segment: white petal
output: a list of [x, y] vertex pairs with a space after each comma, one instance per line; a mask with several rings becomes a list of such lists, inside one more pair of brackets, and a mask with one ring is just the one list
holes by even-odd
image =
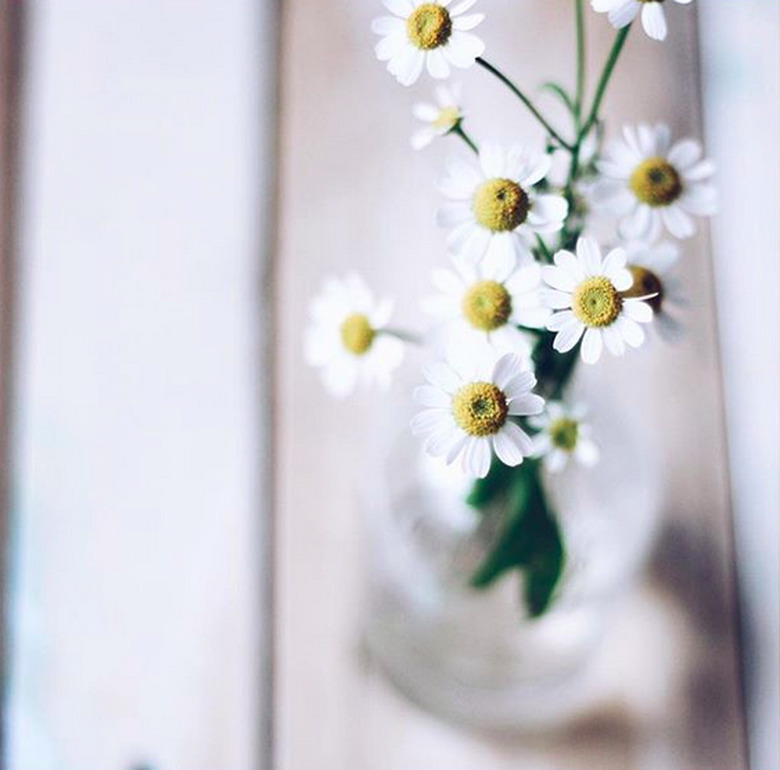
[[505, 177], [506, 172], [506, 154], [503, 149], [499, 144], [492, 142], [484, 142], [480, 148], [479, 157], [480, 166], [485, 177], [489, 179]]
[[680, 208], [685, 212], [699, 216], [711, 216], [717, 213], [719, 209], [717, 188], [709, 184], [696, 183], [689, 186], [682, 196], [677, 202]]
[[424, 122], [430, 123], [435, 121], [439, 115], [439, 109], [435, 106], [433, 104], [421, 102], [416, 102], [412, 108], [412, 113], [415, 118]]
[[512, 272], [520, 260], [522, 264], [526, 264], [528, 257], [527, 251], [520, 249], [520, 238], [516, 233], [512, 232], [491, 233], [484, 255], [482, 267], [483, 271], [494, 274]]
[[598, 243], [591, 238], [585, 237], [581, 237], [577, 243], [577, 256], [587, 276], [595, 276], [600, 275], [602, 267], [601, 252]]
[[581, 352], [582, 359], [585, 363], [594, 364], [600, 359], [602, 353], [603, 345], [601, 330], [594, 328], [588, 328], [585, 332], [582, 345]]
[[[381, 61], [388, 61], [399, 55], [407, 46], [407, 42], [404, 33], [400, 33], [386, 36], [377, 42], [374, 49], [377, 58]], [[388, 69], [392, 72], [392, 60], [388, 65]]]
[[645, 302], [634, 299], [632, 300], [626, 300], [623, 304], [623, 313], [627, 318], [640, 323], [650, 323], [653, 319], [653, 312], [651, 306]]
[[462, 433], [451, 419], [448, 423], [444, 423], [439, 429], [425, 440], [424, 447], [426, 452], [435, 457], [440, 457], [448, 455], [452, 450], [454, 446], [459, 444]]
[[581, 439], [577, 444], [574, 454], [577, 460], [583, 465], [587, 467], [591, 467], [597, 464], [599, 460], [600, 454], [599, 450], [595, 443], [587, 439]]
[[533, 199], [527, 222], [533, 231], [540, 233], [552, 233], [560, 230], [568, 213], [568, 203], [563, 197], [555, 195], [539, 195]]
[[468, 31], [473, 29], [479, 25], [484, 19], [486, 15], [479, 13], [465, 16], [461, 16], [457, 18], [453, 18], [452, 25], [454, 30], [463, 31]]
[[447, 245], [453, 255], [463, 260], [469, 265], [476, 265], [486, 253], [491, 241], [491, 233], [480, 226], [467, 222], [451, 232], [447, 239]]
[[405, 24], [402, 19], [395, 17], [379, 17], [381, 18], [374, 19], [371, 25], [371, 28], [374, 33], [382, 35], [388, 35], [396, 33], [403, 33], [405, 29]]
[[510, 381], [525, 371], [525, 367], [522, 359], [518, 354], [509, 353], [500, 357], [496, 363], [493, 369], [491, 380], [499, 389], [503, 390]]
[[716, 170], [715, 164], [709, 160], [704, 160], [681, 172], [682, 178], [687, 182], [694, 182], [701, 181], [710, 177], [715, 174]]
[[650, 2], [645, 4], [642, 10], [642, 25], [649, 37], [656, 40], [663, 41], [667, 35], [667, 27], [665, 15], [663, 8], [660, 2]]
[[632, 284], [632, 280], [629, 272], [629, 284], [621, 287], [617, 284], [625, 280], [627, 258], [625, 250], [621, 248], [616, 248], [609, 252], [604, 261], [602, 267], [603, 273], [615, 286], [620, 291], [624, 291], [630, 288]]
[[482, 478], [486, 477], [490, 467], [491, 455], [491, 443], [489, 438], [474, 438], [472, 437], [467, 444], [464, 459], [464, 469], [471, 475], [477, 478]]
[[472, 66], [476, 58], [483, 54], [485, 46], [482, 40], [471, 33], [454, 30], [451, 38], [447, 45], [443, 49], [446, 57], [453, 66], [460, 68], [467, 68]]
[[449, 451], [446, 456], [445, 460], [447, 464], [453, 463], [464, 449], [468, 440], [468, 435], [461, 431], [456, 439], [453, 443]]
[[646, 124], [639, 124], [636, 128], [638, 143], [639, 141], [639, 147], [643, 157], [652, 157], [658, 154], [656, 150], [655, 141], [655, 134], [652, 128]]
[[447, 197], [468, 202], [470, 203], [476, 188], [483, 180], [480, 170], [471, 159], [467, 160], [458, 154], [448, 158], [445, 177], [438, 184], [439, 190]]
[[618, 327], [615, 323], [611, 325], [603, 328], [603, 340], [607, 348], [611, 354], [618, 357], [624, 355], [625, 351], [625, 343]]
[[430, 384], [450, 394], [454, 392], [463, 384], [462, 380], [452, 368], [448, 364], [441, 362], [429, 362], [423, 366], [423, 375]]
[[459, 15], [464, 13], [474, 6], [477, 0], [464, 0], [453, 7], [449, 10], [451, 17], [455, 17]]
[[394, 73], [399, 83], [406, 86], [414, 84], [419, 78], [425, 64], [425, 54], [420, 50], [411, 45], [407, 45], [399, 54], [395, 60]]
[[426, 59], [427, 70], [431, 77], [438, 79], [445, 79], [449, 77], [451, 71], [449, 63], [443, 53], [441, 49], [436, 49], [428, 52]]
[[511, 400], [530, 393], [536, 384], [536, 377], [532, 371], [524, 371], [512, 378], [502, 389], [507, 399]]
[[404, 19], [413, 12], [415, 6], [411, 0], [383, 0], [384, 6], [392, 13]]
[[427, 436], [433, 433], [441, 426], [445, 424], [450, 417], [449, 412], [439, 409], [427, 409], [413, 416], [410, 425], [413, 435], [418, 436]]
[[560, 331], [572, 324], [577, 324], [579, 323], [571, 309], [563, 312], [555, 313], [548, 322], [546, 328], [550, 331]]
[[660, 228], [660, 215], [659, 211], [644, 204], [639, 204], [631, 215], [630, 215], [621, 222], [620, 229], [620, 233], [624, 238], [632, 240], [652, 241], [656, 238]]
[[421, 386], [415, 389], [413, 396], [415, 402], [424, 407], [433, 408], [449, 409], [451, 405], [451, 397], [441, 389], [429, 385], [427, 386]]
[[587, 277], [584, 267], [572, 252], [564, 250], [560, 250], [554, 256], [555, 265], [561, 268], [567, 272], [579, 283]]
[[436, 137], [436, 132], [427, 127], [423, 127], [413, 133], [411, 139], [411, 147], [416, 150], [421, 150], [430, 145]]
[[691, 139], [685, 139], [676, 143], [671, 149], [668, 155], [668, 160], [671, 165], [681, 172], [683, 172], [698, 162], [702, 155], [702, 148], [698, 141]]
[[507, 422], [499, 433], [493, 436], [493, 447], [500, 461], [509, 466], [514, 467], [522, 463], [525, 456], [530, 455], [533, 449], [533, 445], [529, 438], [516, 424]]
[[616, 28], [623, 28], [633, 21], [640, 7], [639, 3], [635, 0], [617, 0], [617, 2], [613, 2], [613, 7], [610, 11], [608, 17], [612, 25]]
[[530, 393], [512, 400], [509, 405], [509, 414], [515, 416], [524, 416], [537, 415], [543, 412], [545, 402], [543, 398], [536, 394]]
[[545, 307], [555, 310], [569, 309], [572, 305], [572, 294], [570, 293], [553, 289], [540, 289], [540, 298]]
[[545, 458], [545, 466], [550, 473], [555, 474], [559, 473], [564, 470], [568, 462], [568, 454], [560, 449], [555, 449]]
[[576, 279], [569, 271], [557, 266], [544, 266], [542, 269], [543, 278], [546, 284], [562, 292], [573, 292], [581, 281]]
[[545, 154], [538, 157], [535, 161], [531, 163], [527, 171], [522, 178], [517, 180], [525, 190], [536, 184], [546, 177], [549, 173], [552, 165], [552, 159], [549, 155]]
[[632, 347], [637, 348], [641, 346], [645, 339], [645, 333], [641, 326], [633, 320], [624, 315], [617, 319], [616, 324], [626, 343]]
[[580, 322], [575, 320], [562, 328], [555, 337], [553, 344], [554, 349], [561, 353], [569, 352], [579, 341], [585, 329], [584, 325]]
[[665, 226], [675, 237], [682, 239], [688, 238], [694, 235], [696, 231], [696, 227], [693, 221], [689, 215], [683, 211], [679, 205], [672, 205], [662, 209], [661, 212]]

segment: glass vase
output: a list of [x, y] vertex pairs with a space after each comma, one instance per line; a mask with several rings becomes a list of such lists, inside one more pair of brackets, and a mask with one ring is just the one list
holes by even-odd
[[425, 709], [471, 726], [501, 730], [537, 730], [560, 727], [586, 710], [579, 685], [621, 602], [635, 583], [654, 543], [658, 508], [658, 484], [653, 462], [642, 452], [631, 419], [612, 405], [589, 420], [600, 438], [601, 462], [594, 468], [581, 468], [571, 462], [561, 474], [543, 473], [543, 483], [558, 522], [566, 554], [563, 572], [547, 611], [532, 618], [522, 603], [522, 571], [513, 569], [487, 588], [475, 589], [470, 582], [491, 547], [505, 511], [500, 503], [486, 512], [476, 511], [465, 502], [472, 482], [459, 471], [425, 455], [407, 430], [412, 407], [388, 414], [373, 435], [380, 437], [366, 454], [361, 486], [362, 509], [367, 513], [370, 551], [365, 637], [371, 655], [397, 688]]

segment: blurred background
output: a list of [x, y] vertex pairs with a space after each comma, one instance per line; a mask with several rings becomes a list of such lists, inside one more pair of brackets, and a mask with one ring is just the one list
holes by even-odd
[[[362, 439], [378, 408], [370, 396], [335, 405], [302, 361], [301, 338], [309, 298], [327, 275], [356, 268], [383, 294], [395, 295], [403, 324], [419, 325], [420, 276], [442, 261], [441, 235], [431, 223], [446, 141], [420, 155], [409, 149], [412, 103], [429, 95], [428, 82], [403, 90], [374, 58], [370, 24], [381, 4], [364, 0], [2, 0], [0, 17], [2, 182], [0, 299], [3, 643], [2, 757], [8, 770], [382, 769], [421, 767], [550, 770], [775, 770], [780, 762], [778, 696], [778, 370], [779, 11], [774, 0], [701, 0], [688, 8], [668, 3], [671, 33], [664, 46], [633, 34], [606, 102], [610, 121], [665, 120], [678, 135], [700, 136], [717, 164], [723, 211], [687, 250], [684, 277], [690, 299], [685, 342], [672, 349], [659, 345], [600, 373], [639, 407], [641, 436], [663, 459], [660, 486], [664, 529], [635, 613], [652, 607], [653, 645], [615, 632], [616, 670], [599, 685], [604, 708], [565, 734], [499, 738], [457, 728], [410, 705], [387, 684], [360, 646], [361, 601], [367, 568], [361, 512], [355, 493]], [[574, 57], [569, 2], [483, 0], [488, 57], [525, 84], [572, 77]], [[473, 132], [490, 138], [541, 140], [536, 128], [481, 71], [462, 76]], [[599, 67], [613, 35], [603, 18], [589, 12], [591, 73]]]

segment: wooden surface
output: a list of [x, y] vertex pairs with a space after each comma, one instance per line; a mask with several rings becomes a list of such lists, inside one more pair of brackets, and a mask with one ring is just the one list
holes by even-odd
[[[17, 264], [17, 238], [19, 131], [21, 104], [21, 87], [22, 39], [24, 27], [24, 3], [11, 0], [1, 0], [0, 5], [0, 617], [8, 618], [9, 567], [11, 559], [9, 535], [11, 518], [11, 439], [12, 432], [13, 364], [16, 352], [14, 336], [16, 305], [15, 279]], [[6, 693], [8, 684], [9, 668], [7, 652], [8, 633], [4, 627], [0, 636], [0, 691]], [[3, 702], [0, 704], [0, 751], [6, 740]]]
[[[32, 0], [28, 6], [19, 196], [17, 358], [14, 373], [13, 518], [12, 677], [4, 694], [8, 732], [3, 764], [14, 770], [124, 770], [144, 764], [162, 770], [255, 770], [268, 749], [263, 668], [267, 649], [263, 584], [267, 568], [264, 525], [270, 516], [270, 383], [267, 351], [269, 218], [264, 190], [271, 173], [272, 111], [264, 108], [273, 91], [275, 8], [249, 0]], [[0, 56], [12, 55], [3, 34]]]
[[[355, 503], [355, 474], [360, 462], [361, 439], [383, 402], [378, 395], [361, 396], [342, 404], [329, 401], [314, 373], [304, 367], [300, 345], [308, 300], [325, 275], [357, 268], [377, 290], [397, 297], [399, 322], [410, 327], [423, 322], [417, 307], [430, 268], [444, 261], [443, 235], [431, 221], [438, 199], [434, 186], [446, 153], [457, 148], [443, 142], [423, 155], [409, 150], [412, 101], [430, 95], [429, 80], [408, 91], [395, 83], [373, 56], [370, 19], [382, 13], [379, 2], [290, 0], [283, 31], [278, 395], [279, 481], [276, 542], [276, 749], [278, 770], [406, 770], [425, 766], [460, 769], [737, 770], [744, 767], [735, 642], [729, 517], [721, 395], [707, 239], [703, 234], [687, 247], [682, 271], [690, 299], [687, 340], [673, 349], [657, 344], [623, 361], [606, 361], [583, 379], [583, 388], [603, 397], [605, 387], [636, 411], [644, 441], [663, 458], [660, 491], [665, 529], [645, 586], [635, 593], [604, 650], [602, 707], [586, 722], [564, 735], [500, 740], [455, 728], [417, 710], [393, 691], [360, 652], [360, 598], [367, 568], [360, 508]], [[634, 33], [607, 101], [607, 115], [615, 121], [668, 120], [676, 134], [700, 135], [696, 18], [691, 9], [671, 5], [671, 39], [661, 47]], [[483, 5], [489, 17], [479, 30], [489, 46], [485, 56], [529, 87], [552, 75], [569, 83], [573, 69], [573, 32], [568, 3], [494, 1]], [[540, 142], [541, 136], [519, 106], [480, 70], [463, 75], [470, 130], [478, 137]], [[587, 11], [594, 44], [589, 56], [591, 74], [600, 66], [612, 36], [604, 18]]]

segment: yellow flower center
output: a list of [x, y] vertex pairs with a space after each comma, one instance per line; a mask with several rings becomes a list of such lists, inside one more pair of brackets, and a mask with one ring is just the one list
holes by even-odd
[[585, 325], [589, 327], [603, 327], [611, 325], [619, 316], [622, 306], [622, 298], [612, 283], [605, 277], [600, 276], [586, 279], [575, 290], [572, 297], [572, 309], [576, 317]]
[[343, 321], [340, 328], [342, 343], [347, 350], [354, 355], [359, 356], [365, 354], [370, 348], [376, 335], [375, 331], [371, 326], [368, 319], [365, 315], [356, 313], [349, 316]]
[[652, 207], [662, 207], [670, 204], [679, 198], [682, 192], [682, 181], [676, 169], [664, 159], [659, 157], [654, 157], [646, 160], [639, 164], [632, 173], [629, 180], [629, 186], [638, 200]]
[[414, 10], [407, 19], [407, 32], [409, 39], [413, 45], [422, 50], [432, 50], [444, 45], [448, 42], [452, 32], [452, 22], [448, 11], [440, 5], [433, 3], [425, 3]]
[[510, 294], [502, 284], [494, 281], [481, 281], [472, 285], [464, 296], [462, 303], [462, 311], [465, 318], [476, 329], [487, 332], [495, 330], [505, 325], [509, 319], [512, 311], [512, 303]]
[[548, 430], [553, 447], [569, 452], [574, 450], [578, 441], [579, 427], [578, 422], [569, 418], [559, 418], [550, 424]]
[[492, 383], [483, 382], [469, 383], [456, 392], [452, 400], [452, 411], [456, 424], [468, 434], [472, 436], [483, 437], [495, 434], [501, 429], [507, 420], [508, 410], [507, 400], [504, 393]]
[[662, 283], [660, 279], [655, 273], [648, 269], [637, 265], [629, 265], [628, 268], [633, 276], [634, 282], [631, 288], [620, 294], [624, 298], [633, 298], [644, 297], [650, 295], [655, 295], [646, 300], [656, 314], [661, 311], [663, 301], [664, 291]]
[[514, 181], [503, 178], [495, 178], [486, 181], [479, 186], [474, 194], [472, 205], [473, 212], [478, 223], [484, 227], [494, 232], [505, 232], [514, 230], [526, 220], [529, 210], [529, 199], [527, 193]]
[[455, 106], [449, 106], [447, 107], [441, 108], [437, 117], [432, 124], [434, 128], [442, 130], [449, 130], [454, 127], [460, 118], [459, 109]]

